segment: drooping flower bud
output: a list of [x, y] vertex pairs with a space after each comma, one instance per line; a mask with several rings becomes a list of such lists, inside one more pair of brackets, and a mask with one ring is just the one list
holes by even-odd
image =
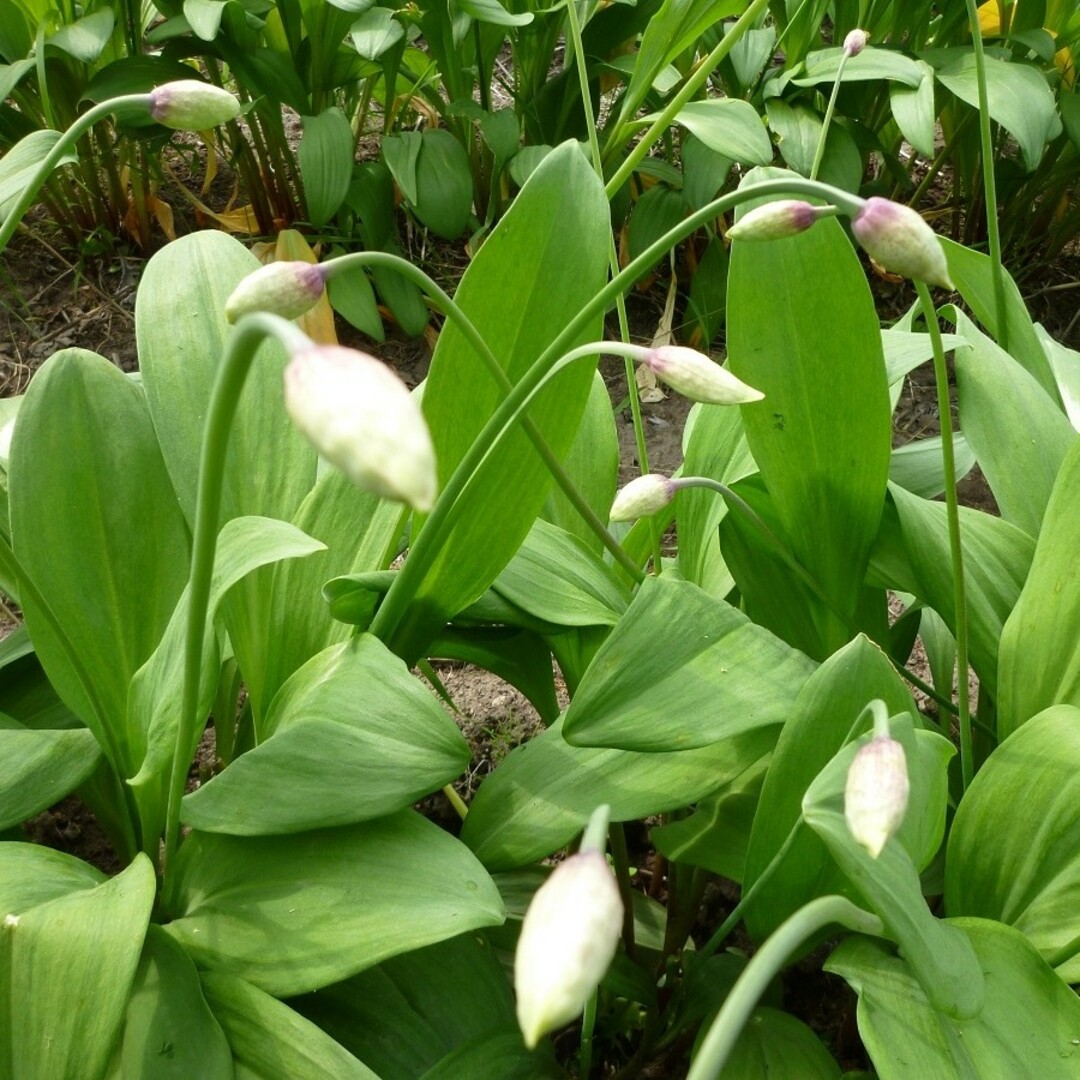
[[955, 288], [950, 280], [944, 251], [936, 235], [920, 214], [908, 206], [878, 197], [870, 197], [852, 220], [851, 229], [857, 240], [873, 259], [885, 269], [909, 278], [950, 289]]
[[843, 44], [843, 51], [849, 57], [854, 57], [860, 54], [867, 45], [869, 36], [865, 30], [859, 29], [854, 29], [846, 35]]
[[783, 238], [796, 235], [810, 228], [826, 208], [819, 208], [801, 200], [775, 200], [753, 209], [745, 214], [727, 232], [728, 238], [742, 240], [767, 240]]
[[236, 117], [240, 111], [239, 101], [229, 92], [216, 86], [192, 79], [167, 83], [151, 91], [151, 115], [154, 120], [170, 128], [187, 131], [203, 131], [217, 126]]
[[623, 907], [616, 882], [602, 851], [581, 851], [560, 864], [536, 892], [525, 915], [516, 951], [514, 980], [517, 997], [517, 1017], [527, 1046], [532, 1049], [543, 1035], [562, 1026], [579, 1015], [606, 972], [616, 952], [623, 919]]
[[609, 517], [612, 522], [630, 521], [653, 514], [667, 506], [675, 496], [677, 489], [676, 483], [671, 479], [658, 474], [645, 474], [632, 480], [618, 491], [612, 505]]
[[246, 314], [262, 311], [273, 313], [287, 319], [297, 318], [312, 308], [324, 292], [324, 269], [322, 265], [296, 260], [270, 263], [258, 268], [241, 280], [227, 300], [225, 307], [226, 319], [233, 324]]
[[909, 787], [905, 753], [901, 744], [887, 735], [877, 735], [858, 750], [848, 772], [845, 788], [845, 816], [852, 835], [874, 858], [878, 857], [888, 839], [894, 835], [902, 823], [908, 803]]
[[434, 448], [417, 400], [391, 370], [373, 357], [342, 346], [314, 346], [295, 353], [285, 370], [285, 406], [293, 422], [322, 455], [359, 486], [383, 497], [399, 500], [422, 512], [432, 509], [437, 488]]
[[761, 400], [764, 395], [741, 381], [720, 365], [698, 351], [682, 346], [667, 345], [650, 350], [644, 361], [658, 377], [677, 392], [694, 401], [709, 404], [739, 404]]

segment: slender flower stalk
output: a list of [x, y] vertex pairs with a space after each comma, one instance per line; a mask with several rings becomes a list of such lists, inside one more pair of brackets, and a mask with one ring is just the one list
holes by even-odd
[[849, 59], [859, 55], [867, 44], [868, 36], [865, 31], [856, 29], [850, 32], [845, 38], [831, 92], [822, 124], [809, 179], [817, 179], [825, 151], [827, 139], [846, 65]]

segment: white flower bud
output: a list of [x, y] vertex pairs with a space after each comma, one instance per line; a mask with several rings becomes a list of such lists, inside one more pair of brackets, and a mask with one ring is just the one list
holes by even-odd
[[871, 197], [851, 221], [852, 231], [859, 243], [877, 263], [885, 269], [928, 284], [953, 289], [943, 248], [934, 232], [919, 213], [908, 206], [878, 197]]
[[438, 486], [433, 445], [418, 402], [390, 369], [373, 357], [343, 346], [313, 346], [294, 354], [285, 371], [285, 405], [292, 421], [322, 455], [359, 486], [381, 496], [402, 501], [423, 512], [432, 509]]
[[710, 404], [734, 404], [754, 402], [762, 399], [765, 395], [745, 384], [724, 368], [700, 352], [686, 347], [669, 345], [650, 350], [644, 361], [660, 379], [677, 392], [693, 401]]
[[669, 504], [676, 494], [677, 486], [673, 480], [658, 474], [647, 474], [635, 478], [618, 491], [610, 511], [610, 520], [614, 522], [629, 521], [655, 513]]
[[604, 976], [616, 952], [623, 920], [623, 907], [615, 879], [601, 851], [582, 851], [560, 864], [536, 892], [524, 918], [516, 952], [514, 977], [518, 1019], [527, 1047], [533, 1048], [544, 1034], [563, 1026], [579, 1015]]
[[236, 117], [240, 111], [239, 101], [225, 89], [192, 79], [170, 82], [151, 91], [151, 103], [150, 114], [154, 120], [173, 129], [189, 131], [200, 131], [212, 128]]
[[858, 751], [848, 771], [845, 788], [845, 816], [852, 835], [874, 858], [878, 857], [889, 838], [897, 832], [905, 816], [909, 794], [909, 783], [904, 750], [900, 743], [888, 736], [875, 736]]
[[745, 213], [727, 232], [728, 238], [742, 240], [768, 240], [793, 236], [810, 228], [821, 214], [823, 209], [801, 200], [774, 200]]
[[225, 307], [226, 319], [233, 324], [246, 314], [262, 311], [273, 313], [287, 319], [294, 319], [310, 310], [324, 293], [324, 271], [322, 266], [298, 260], [273, 262], [259, 268], [241, 280], [227, 300]]
[[869, 35], [865, 30], [859, 29], [854, 29], [846, 35], [843, 44], [843, 51], [849, 57], [856, 57], [867, 46]]

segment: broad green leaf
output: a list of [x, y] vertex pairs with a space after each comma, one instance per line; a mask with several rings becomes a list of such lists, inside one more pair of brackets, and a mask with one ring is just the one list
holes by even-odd
[[[899, 446], [892, 451], [889, 468], [889, 478], [891, 482], [924, 499], [935, 499], [945, 491], [945, 485], [941, 436], [932, 436]], [[975, 455], [964, 436], [954, 432], [953, 441], [955, 476], [957, 482], [967, 475], [976, 463]]]
[[5, 762], [3, 786], [0, 790], [0, 829], [9, 828], [60, 801], [91, 775], [101, 759], [101, 751], [92, 733], [85, 729], [61, 730], [32, 730], [0, 713], [0, 760]]
[[102, 872], [75, 857], [50, 848], [28, 843], [6, 842], [0, 844], [0, 910], [7, 914], [20, 914], [39, 905], [75, 892], [95, 887], [107, 879]]
[[351, 181], [354, 152], [354, 141], [349, 121], [338, 107], [330, 107], [317, 115], [303, 118], [303, 133], [298, 147], [297, 154], [310, 221], [316, 228], [326, 225], [344, 202]]
[[[814, 898], [845, 890], [845, 879], [829, 857], [819, 837], [799, 824], [803, 797], [813, 781], [853, 733], [853, 727], [868, 703], [875, 699], [883, 700], [891, 716], [914, 710], [911, 696], [882, 651], [861, 635], [820, 665], [790, 707], [790, 718], [782, 730], [763, 785], [746, 855], [744, 889], [755, 886], [796, 826], [800, 829], [785, 858], [759, 887], [761, 897], [747, 911], [747, 928], [755, 940], [762, 941], [797, 909]], [[921, 866], [935, 854], [921, 837], [917, 853]], [[940, 831], [934, 849], [940, 844]]]
[[526, 25], [532, 22], [534, 17], [533, 12], [511, 13], [496, 0], [457, 0], [457, 6], [465, 13], [480, 22], [500, 26], [514, 27]]
[[[842, 82], [853, 82], [886, 80], [914, 88], [918, 87], [924, 76], [918, 62], [897, 51], [868, 45], [856, 56], [848, 58], [843, 69]], [[808, 86], [835, 82], [843, 52], [842, 48], [835, 47], [812, 53], [807, 56], [802, 74], [795, 77], [790, 81], [797, 86]]]
[[923, 61], [915, 61], [921, 77], [916, 87], [894, 82], [889, 87], [890, 103], [893, 117], [907, 141], [921, 154], [930, 160], [936, 156], [935, 139], [937, 114], [934, 91], [934, 72], [932, 67]]
[[[198, 74], [189, 64], [159, 55], [124, 56], [106, 65], [96, 72], [86, 85], [83, 92], [83, 100], [98, 103], [127, 94], [148, 93], [155, 87], [171, 81], [198, 79]], [[137, 118], [128, 117], [126, 124], [137, 123]]]
[[115, 1041], [119, 1035], [156, 893], [154, 871], [150, 860], [141, 852], [124, 872], [94, 888], [75, 891], [40, 904], [0, 925], [0, 978], [5, 983], [0, 992], [0, 1067], [11, 1078], [98, 1077], [105, 1072]]
[[[32, 57], [17, 60], [7, 64], [0, 65], [0, 100], [7, 100], [15, 88], [27, 74], [35, 70], [36, 60]], [[47, 130], [32, 132], [19, 142], [46, 134]], [[11, 152], [16, 147], [12, 147], [0, 161], [0, 176], [4, 175], [3, 161], [6, 161]], [[53, 142], [59, 136], [59, 132], [48, 132], [53, 138]]]
[[228, 1042], [204, 999], [195, 966], [183, 949], [157, 925], [151, 925], [148, 929], [127, 1009], [120, 1049], [120, 1064], [122, 1077], [154, 1077], [163, 1080], [188, 1080], [195, 1076], [209, 1080], [230, 1080], [233, 1076], [233, 1058]]
[[915, 1077], [932, 1077], [936, 1080], [1014, 1080], [1019, 1077], [1075, 1077], [1080, 1025], [1080, 1000], [1045, 963], [1028, 940], [1013, 928], [980, 919], [955, 919], [949, 923], [967, 935], [985, 975], [986, 994], [980, 1015], [961, 1021], [935, 1010], [906, 962], [886, 943], [860, 937], [849, 938], [830, 956], [825, 969], [845, 978], [859, 995], [858, 1016], [859, 1032], [881, 1080], [911, 1080]]
[[1001, 633], [998, 674], [999, 736], [1004, 738], [1041, 710], [1061, 702], [1080, 707], [1080, 547], [1077, 543], [1077, 508], [1080, 497], [1080, 445], [1074, 444], [1060, 469], [1036, 546], [1031, 568], [1019, 597]]
[[699, 867], [736, 882], [742, 882], [747, 844], [758, 800], [759, 791], [727, 790], [702, 801], [692, 815], [650, 829], [650, 838], [657, 851], [672, 863], [677, 862]]
[[[728, 351], [732, 372], [765, 394], [764, 401], [740, 407], [747, 440], [794, 554], [840, 610], [854, 619], [861, 596], [870, 548], [877, 533], [886, 486], [891, 443], [891, 413], [878, 317], [858, 258], [838, 222], [826, 220], [801, 235], [768, 243], [737, 242], [733, 245], [728, 288]], [[822, 604], [813, 608], [820, 638], [820, 657], [827, 656], [852, 636], [848, 627]], [[770, 172], [748, 176], [745, 188]], [[785, 303], [776, 305], [774, 289], [783, 292]]]
[[[990, 116], [1013, 136], [1019, 145], [1027, 172], [1033, 172], [1042, 158], [1045, 145], [1053, 135], [1057, 119], [1055, 99], [1043, 74], [1035, 67], [1020, 61], [1006, 61], [997, 56], [987, 55], [985, 61], [988, 104]], [[964, 48], [944, 66], [937, 70], [937, 78], [948, 90], [977, 110], [979, 99], [974, 52]]]
[[[674, 122], [688, 130], [708, 148], [725, 157], [744, 164], [763, 165], [772, 160], [772, 147], [763, 123], [756, 109], [747, 102], [736, 98], [712, 98], [687, 103], [676, 116]], [[655, 121], [656, 115], [644, 118], [643, 123]]]
[[213, 42], [218, 33], [226, 4], [221, 0], [184, 0], [183, 7], [183, 13], [196, 37], [205, 42]]
[[379, 1080], [378, 1076], [323, 1031], [278, 1000], [242, 979], [226, 972], [200, 972], [203, 994], [228, 1040], [237, 1068], [237, 1075], [245, 1080], [278, 1080], [285, 1077], [331, 1077], [342, 1080]]
[[963, 797], [950, 833], [945, 886], [946, 910], [950, 916], [967, 915], [993, 919], [1021, 930], [1066, 983], [1080, 982], [1080, 914], [1074, 901], [1080, 886], [1080, 708], [1059, 704], [1039, 713], [994, 750]]
[[627, 234], [627, 253], [630, 259], [636, 258], [678, 224], [686, 213], [682, 194], [663, 183], [657, 183], [644, 192], [635, 203]]
[[32, 594], [22, 596], [26, 622], [42, 665], [64, 703], [88, 725], [120, 774], [131, 776], [138, 764], [125, 723], [128, 684], [159, 642], [187, 577], [188, 539], [184, 522], [172, 493], [141, 388], [101, 356], [82, 350], [65, 350], [52, 356], [30, 382], [12, 444], [9, 477], [10, 512], [14, 553], [62, 628], [61, 639]]
[[789, 1013], [774, 1008], [759, 1007], [754, 1010], [724, 1066], [723, 1073], [725, 1080], [767, 1080], [774, 1077], [797, 1077], [801, 1080], [840, 1080], [840, 1068], [812, 1029]]
[[57, 48], [82, 63], [91, 64], [98, 60], [112, 35], [115, 19], [114, 12], [109, 8], [102, 8], [63, 26], [46, 40], [47, 45]]
[[514, 750], [482, 784], [462, 826], [462, 838], [490, 870], [515, 869], [545, 857], [571, 841], [582, 830], [596, 804], [609, 802], [613, 821], [632, 820], [683, 807], [736, 779], [772, 748], [778, 729], [762, 727], [696, 750], [650, 753], [573, 747], [563, 739], [561, 721]]
[[450, 132], [443, 129], [429, 129], [423, 132], [420, 150], [416, 165], [416, 197], [412, 208], [418, 219], [439, 237], [448, 240], [457, 239], [467, 228], [471, 215], [474, 194], [472, 172], [467, 154], [463, 146]]
[[423, 1074], [422, 1080], [456, 1080], [468, 1076], [497, 1076], [504, 1080], [550, 1080], [566, 1075], [551, 1059], [545, 1060], [542, 1052], [534, 1055], [524, 1048], [520, 1031], [516, 1024], [506, 1029], [477, 1037], [453, 1050], [437, 1064]]
[[[933, 357], [933, 349], [930, 335], [926, 333], [915, 333], [900, 329], [894, 328], [882, 330], [881, 335], [887, 374], [890, 390], [898, 392], [902, 384], [903, 377]], [[943, 349], [947, 352], [966, 345], [966, 341], [958, 335], [942, 334]]]
[[350, 36], [359, 56], [365, 60], [376, 61], [405, 38], [405, 27], [395, 17], [396, 12], [392, 9], [379, 7], [371, 7], [350, 27]]
[[607, 746], [641, 752], [685, 750], [706, 746], [738, 734], [783, 723], [790, 714], [790, 706], [812, 672], [815, 665], [725, 602], [709, 596], [695, 585], [666, 576], [647, 578], [627, 613], [603, 645], [585, 675], [565, 716], [564, 731], [567, 741], [576, 746]]
[[[1003, 521], [973, 509], [960, 507], [960, 530], [964, 567], [971, 662], [991, 697], [997, 697], [998, 649], [1003, 627], [1016, 603], [1029, 571], [1035, 544], [1027, 534]], [[916, 579], [909, 588], [899, 581], [897, 586], [914, 592], [939, 614], [954, 635], [956, 630], [952, 569], [945, 504], [925, 500], [893, 485], [889, 491], [898, 512], [903, 545]]]
[[0, 711], [24, 726], [36, 730], [69, 730], [85, 727], [60, 700], [41, 667], [24, 623], [9, 634], [0, 644], [0, 667], [3, 673], [0, 679]]
[[397, 135], [389, 136], [381, 141], [381, 151], [383, 158], [403, 196], [411, 204], [415, 204], [418, 199], [417, 180], [417, 167], [423, 140], [420, 132], [407, 131]]
[[1075, 430], [1080, 431], [1080, 353], [1055, 341], [1040, 324], [1035, 324], [1035, 330], [1049, 361], [1066, 414]]
[[[583, 299], [601, 287], [606, 275], [609, 216], [602, 185], [575, 143], [567, 143], [546, 156], [466, 270], [455, 297], [501, 362], [510, 381], [516, 383], [579, 310]], [[440, 546], [417, 589], [407, 618], [389, 644], [404, 657], [419, 655], [441, 623], [479, 597], [516, 551], [541, 509], [552, 484], [546, 468], [521, 430], [514, 430], [475, 473], [455, 508], [455, 525]], [[442, 488], [503, 397], [501, 389], [453, 323], [443, 326], [431, 364], [423, 401], [438, 460]], [[579, 362], [552, 380], [531, 407], [528, 414], [558, 458], [571, 447], [592, 385], [592, 366]], [[599, 318], [576, 339], [583, 343], [600, 332]], [[576, 196], [568, 203], [564, 194], [572, 189]]]
[[394, 813], [443, 786], [464, 771], [469, 761], [469, 746], [450, 716], [381, 642], [369, 635], [360, 635], [318, 653], [291, 676], [271, 702], [260, 743], [183, 800], [182, 821], [199, 830], [246, 836], [272, 835], [353, 823]]
[[[0, 158], [0, 223], [6, 218], [13, 208], [15, 202], [31, 181], [39, 165], [46, 157], [61, 137], [61, 133], [47, 129], [31, 132], [19, 141]], [[56, 168], [75, 163], [78, 159], [74, 151], [69, 151], [62, 156]], [[26, 61], [32, 69], [34, 61]]]
[[[823, 128], [822, 118], [806, 105], [791, 105], [773, 97], [766, 104], [769, 125], [779, 138], [778, 148], [788, 168], [808, 177], [815, 161], [817, 148]], [[850, 134], [840, 124], [832, 124], [827, 134], [825, 151], [819, 167], [818, 179], [853, 192], [858, 190], [862, 174], [862, 157]]]
[[371, 281], [363, 268], [357, 268], [351, 271], [337, 274], [327, 282], [327, 295], [332, 308], [353, 327], [378, 342], [385, 340], [385, 333]]
[[1037, 538], [1058, 469], [1070, 448], [1080, 440], [1060, 408], [1042, 389], [1035, 379], [1013, 358], [982, 333], [959, 311], [955, 312], [958, 331], [966, 340], [969, 347], [956, 350], [954, 357], [960, 423], [993, 492], [1003, 518]]
[[503, 919], [502, 901], [486, 872], [465, 846], [411, 810], [360, 825], [280, 837], [243, 838], [194, 832], [181, 847], [165, 906], [175, 919], [165, 927], [203, 968], [228, 971], [275, 995], [298, 994], [340, 981], [385, 959]]

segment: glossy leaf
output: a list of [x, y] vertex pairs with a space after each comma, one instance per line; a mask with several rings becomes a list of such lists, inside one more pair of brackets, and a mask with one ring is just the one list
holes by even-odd
[[175, 919], [165, 927], [203, 967], [231, 972], [276, 995], [297, 994], [336, 982], [391, 957], [478, 927], [502, 922], [502, 900], [483, 868], [461, 843], [410, 810], [371, 823], [280, 837], [241, 838], [195, 832], [183, 843], [176, 864], [176, 876], [165, 903]]
[[[917, 440], [894, 449], [890, 458], [889, 477], [891, 482], [924, 499], [935, 499], [945, 491], [945, 478], [942, 455], [942, 440], [940, 435]], [[957, 481], [963, 479], [976, 464], [975, 454], [962, 434], [954, 433], [953, 446], [955, 467], [954, 472]]]
[[711, 98], [706, 100], [689, 102], [676, 115], [675, 122], [690, 132], [708, 148], [725, 157], [744, 164], [761, 165], [769, 163], [772, 158], [772, 147], [760, 117], [752, 105], [738, 98]]
[[935, 129], [937, 118], [934, 89], [934, 72], [932, 67], [923, 61], [916, 61], [921, 78], [915, 87], [901, 83], [891, 83], [890, 88], [890, 105], [893, 116], [903, 135], [920, 154], [929, 159], [933, 159], [935, 155]]
[[[37, 168], [60, 139], [62, 133], [46, 129], [29, 133], [6, 152], [0, 160], [0, 223], [8, 216], [16, 201], [33, 178]], [[74, 152], [67, 152], [59, 161], [57, 167], [76, 162], [78, 158]], [[25, 70], [33, 70], [33, 61], [25, 61], [31, 66]]]
[[459, 141], [448, 131], [435, 128], [423, 132], [420, 150], [416, 163], [416, 197], [412, 207], [418, 219], [439, 237], [448, 240], [457, 239], [467, 228], [472, 210], [474, 192], [472, 174], [467, 153]]
[[86, 64], [91, 64], [97, 61], [112, 36], [115, 20], [114, 12], [107, 7], [93, 12], [64, 25], [47, 39], [47, 44], [64, 52], [73, 58]]
[[305, 117], [303, 131], [297, 154], [311, 224], [317, 227], [327, 224], [344, 202], [351, 181], [354, 152], [354, 141], [349, 121], [338, 107], [330, 107], [317, 115]]
[[[916, 62], [898, 51], [868, 45], [857, 55], [847, 59], [843, 69], [842, 82], [853, 82], [886, 80], [914, 88], [918, 86], [922, 78], [922, 73]], [[809, 54], [805, 62], [803, 73], [790, 81], [797, 86], [807, 86], [834, 82], [838, 72], [843, 51], [839, 46]]]
[[534, 17], [532, 12], [512, 13], [496, 0], [458, 0], [461, 10], [470, 16], [481, 22], [501, 26], [522, 26], [531, 23]]
[[378, 7], [369, 7], [350, 28], [350, 36], [359, 56], [365, 60], [376, 61], [400, 42], [404, 40], [405, 30], [401, 22], [397, 20], [393, 9]]
[[0, 842], [0, 909], [6, 914], [20, 914], [39, 905], [81, 890], [93, 888], [106, 880], [106, 876], [100, 871], [79, 859], [53, 849], [30, 843]]

